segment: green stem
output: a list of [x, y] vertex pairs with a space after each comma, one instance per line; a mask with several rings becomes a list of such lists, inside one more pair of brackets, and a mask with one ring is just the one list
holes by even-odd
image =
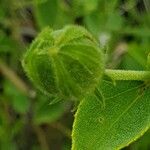
[[26, 84], [15, 72], [0, 59], [0, 73], [13, 84], [15, 85], [15, 87], [25, 95], [31, 97], [29, 98], [34, 98], [35, 96], [35, 92], [29, 88]]
[[141, 81], [150, 80], [150, 71], [140, 71], [124, 70], [116, 70], [106, 69], [105, 71], [105, 75], [106, 75], [112, 79], [115, 80], [136, 80]]

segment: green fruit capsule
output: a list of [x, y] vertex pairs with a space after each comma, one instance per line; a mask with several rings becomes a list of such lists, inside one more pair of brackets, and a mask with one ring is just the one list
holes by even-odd
[[48, 95], [60, 100], [61, 99], [79, 100], [87, 94], [92, 92], [95, 88], [99, 82], [101, 78], [104, 71], [104, 56], [97, 42], [87, 30], [82, 27], [71, 25], [72, 26], [67, 26], [60, 30], [53, 31], [52, 29], [48, 28], [44, 29], [33, 42], [28, 50], [25, 55], [22, 63], [25, 70], [27, 74], [36, 86], [42, 91]]

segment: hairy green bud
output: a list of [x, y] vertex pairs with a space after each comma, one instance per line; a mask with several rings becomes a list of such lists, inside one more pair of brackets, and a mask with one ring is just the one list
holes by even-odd
[[92, 92], [95, 88], [99, 82], [101, 78], [104, 71], [104, 57], [102, 52], [99, 47], [98, 43], [96, 41], [88, 31], [82, 27], [71, 25], [73, 26], [67, 26], [60, 30], [53, 31], [52, 29], [48, 28], [44, 29], [33, 42], [28, 50], [25, 55], [23, 61], [23, 66], [27, 74], [36, 86], [41, 90], [48, 95], [61, 99], [68, 99], [75, 100], [79, 99], [83, 97], [87, 94]]

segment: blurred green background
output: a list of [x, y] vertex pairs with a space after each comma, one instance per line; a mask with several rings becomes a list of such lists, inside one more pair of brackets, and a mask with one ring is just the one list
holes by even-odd
[[[34, 87], [25, 75], [21, 66], [21, 60], [23, 55], [32, 41], [36, 36], [44, 27], [49, 26], [54, 29], [58, 29], [67, 24], [76, 24], [84, 26], [95, 36], [100, 43], [101, 47], [105, 51], [107, 59], [106, 64], [107, 68], [131, 69], [138, 70], [147, 69], [146, 62], [148, 53], [150, 52], [150, 0], [85, 0], [0, 0], [0, 150], [71, 150], [71, 132], [72, 124], [76, 107], [74, 103], [70, 102], [62, 102], [50, 105], [50, 99], [44, 95]], [[150, 150], [150, 131], [147, 131], [144, 136], [124, 149], [127, 150]]]

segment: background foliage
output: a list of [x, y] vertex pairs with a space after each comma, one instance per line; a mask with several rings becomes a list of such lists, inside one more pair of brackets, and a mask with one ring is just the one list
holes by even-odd
[[[150, 2], [147, 0], [110, 0], [108, 1], [100, 0], [23, 0], [0, 0], [0, 149], [5, 150], [47, 150], [51, 149], [62, 150], [69, 150], [71, 146], [71, 131], [74, 115], [75, 105], [71, 102], [63, 102], [51, 105], [49, 105], [50, 100], [36, 89], [30, 82], [25, 75], [21, 66], [21, 61], [23, 53], [25, 52], [31, 42], [42, 29], [48, 25], [54, 29], [62, 28], [65, 24], [77, 24], [85, 26], [99, 41], [102, 47], [106, 51], [107, 63], [107, 68], [129, 69], [140, 70], [146, 69], [146, 58], [150, 50]], [[150, 149], [150, 133], [148, 130], [144, 136], [124, 149], [131, 150], [146, 150]]]

